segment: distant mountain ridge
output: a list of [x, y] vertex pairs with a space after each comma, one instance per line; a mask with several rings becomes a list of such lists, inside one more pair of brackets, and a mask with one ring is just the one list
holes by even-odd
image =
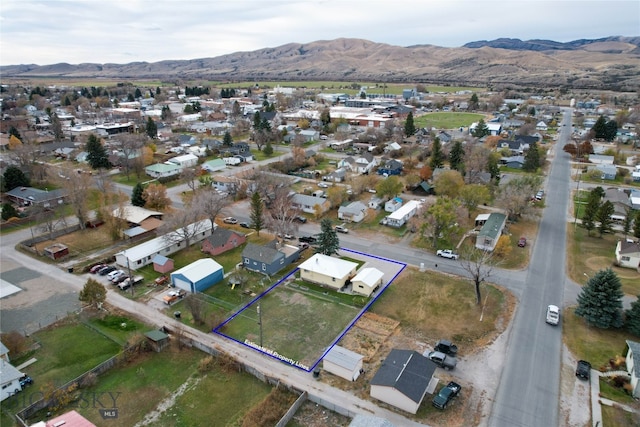
[[563, 43], [546, 40], [499, 39], [491, 41], [477, 41], [458, 48], [447, 48], [431, 45], [397, 46], [360, 39], [346, 38], [317, 41], [303, 44], [293, 43], [247, 52], [238, 52], [211, 58], [118, 64], [91, 64], [12, 65], [0, 67], [3, 78], [16, 78], [31, 79], [40, 77], [59, 78], [167, 79], [176, 80], [293, 81], [310, 80], [367, 81], [397, 83], [423, 82], [436, 84], [469, 85], [483, 85], [493, 87], [547, 87], [601, 89], [636, 91], [640, 84], [640, 37], [615, 36], [594, 40], [579, 40]]

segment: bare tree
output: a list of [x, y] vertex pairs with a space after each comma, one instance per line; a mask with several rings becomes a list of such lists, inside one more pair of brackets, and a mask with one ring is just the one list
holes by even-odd
[[165, 233], [163, 237], [170, 244], [172, 244], [184, 241], [187, 248], [191, 245], [192, 240], [199, 234], [205, 232], [209, 225], [209, 220], [203, 221], [202, 213], [197, 210], [188, 208], [183, 210], [176, 210], [165, 216], [163, 225], [160, 230]]
[[464, 258], [460, 261], [462, 268], [470, 274], [470, 278], [474, 284], [476, 296], [476, 301], [477, 305], [481, 305], [481, 294], [480, 285], [490, 277], [498, 263], [492, 252], [473, 248], [472, 250], [464, 254]]
[[198, 172], [196, 168], [186, 167], [182, 171], [180, 176], [186, 183], [192, 192], [195, 192], [198, 187]]
[[147, 139], [146, 134], [121, 134], [115, 143], [115, 146], [121, 155], [120, 163], [124, 170], [128, 180], [131, 170], [135, 168], [135, 163], [141, 161], [142, 157], [142, 148]]
[[528, 209], [530, 199], [538, 190], [542, 182], [541, 178], [537, 176], [523, 176], [511, 180], [505, 184], [500, 186], [498, 196], [496, 200], [496, 204], [507, 212], [509, 219], [515, 220], [523, 214]]
[[480, 145], [467, 144], [465, 158], [464, 162], [466, 175], [465, 176], [465, 182], [468, 184], [475, 184], [482, 183], [481, 174], [487, 170], [489, 157], [491, 152], [487, 147]]
[[275, 188], [274, 195], [270, 202], [269, 206], [270, 216], [267, 220], [268, 226], [276, 232], [281, 233], [292, 233], [296, 228], [293, 222], [296, 215], [298, 215], [298, 210], [293, 207], [292, 200], [293, 197], [288, 186], [283, 186]]
[[199, 217], [208, 218], [214, 225], [216, 218], [223, 209], [230, 204], [231, 201], [229, 197], [220, 194], [210, 186], [200, 188], [198, 192], [196, 192], [191, 202], [190, 209], [199, 213]]
[[37, 225], [36, 229], [43, 233], [49, 234], [49, 238], [52, 239], [52, 235], [55, 230], [65, 227], [67, 225], [65, 216], [61, 206], [45, 207], [41, 205], [36, 205], [33, 209], [33, 214], [38, 225]]
[[66, 201], [72, 206], [73, 212], [79, 222], [81, 229], [86, 227], [86, 223], [89, 219], [89, 213], [88, 202], [89, 194], [93, 184], [92, 177], [88, 174], [69, 173], [68, 175], [61, 179], [59, 181], [66, 194]]

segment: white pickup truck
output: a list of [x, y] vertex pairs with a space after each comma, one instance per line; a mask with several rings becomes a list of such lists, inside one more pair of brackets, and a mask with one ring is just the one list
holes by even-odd
[[436, 253], [437, 256], [450, 259], [457, 260], [460, 256], [451, 250], [446, 249], [448, 250], [438, 250]]

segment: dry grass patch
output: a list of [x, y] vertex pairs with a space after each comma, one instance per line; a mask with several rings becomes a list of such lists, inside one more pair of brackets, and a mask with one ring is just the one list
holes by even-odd
[[59, 237], [54, 240], [48, 240], [37, 244], [36, 247], [39, 253], [43, 253], [44, 249], [54, 243], [61, 243], [69, 247], [70, 254], [73, 256], [83, 254], [101, 249], [114, 243], [105, 227], [100, 227], [91, 229], [79, 230]]

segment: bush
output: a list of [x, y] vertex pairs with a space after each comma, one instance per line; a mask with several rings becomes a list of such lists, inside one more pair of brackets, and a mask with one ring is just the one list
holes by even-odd
[[1, 334], [0, 339], [7, 348], [12, 358], [16, 357], [27, 351], [29, 347], [29, 343], [28, 339], [16, 331], [10, 331], [10, 332]]
[[207, 357], [202, 358], [198, 364], [197, 368], [199, 373], [203, 374], [209, 372], [214, 368], [215, 364], [215, 360], [213, 356], [205, 356]]

